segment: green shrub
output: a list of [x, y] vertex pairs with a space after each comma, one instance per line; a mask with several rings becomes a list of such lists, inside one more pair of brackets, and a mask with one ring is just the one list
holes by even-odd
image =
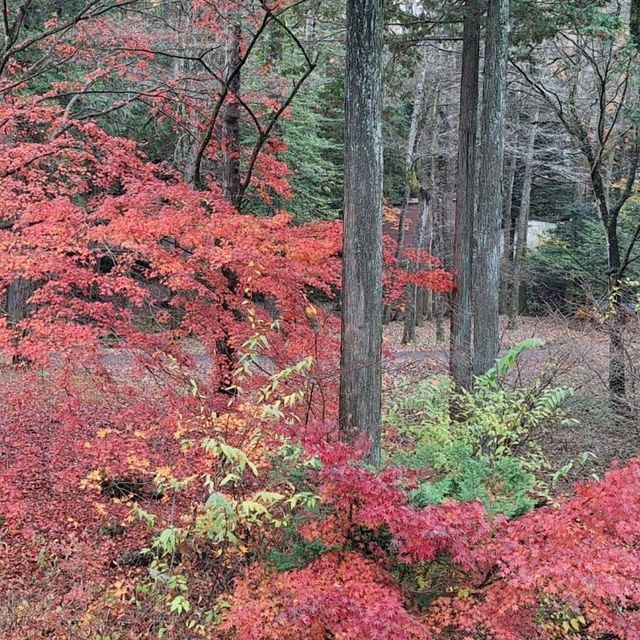
[[552, 425], [562, 424], [564, 418], [559, 406], [572, 394], [570, 389], [549, 388], [545, 380], [524, 388], [512, 388], [505, 383], [505, 378], [525, 349], [537, 346], [536, 341], [525, 341], [504, 355], [492, 370], [476, 380], [473, 392], [456, 390], [450, 378], [445, 376], [423, 381], [411, 393], [395, 399], [386, 416], [386, 422], [397, 429], [397, 437], [386, 449], [391, 461], [422, 472], [423, 479], [413, 495], [415, 502], [420, 506], [439, 503], [448, 498], [463, 500], [481, 500], [489, 511], [515, 517], [531, 509], [540, 495], [547, 492], [539, 474], [549, 466], [535, 438]]

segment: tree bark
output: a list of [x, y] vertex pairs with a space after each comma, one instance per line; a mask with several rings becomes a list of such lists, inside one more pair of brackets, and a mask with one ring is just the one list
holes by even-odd
[[504, 204], [503, 227], [502, 255], [503, 273], [501, 304], [503, 312], [508, 311], [512, 291], [513, 271], [513, 256], [514, 252], [513, 239], [514, 232], [513, 215], [513, 192], [517, 162], [517, 157], [514, 153], [510, 160], [506, 177]]
[[[426, 245], [428, 229], [432, 222], [432, 217], [429, 213], [429, 205], [435, 191], [437, 166], [436, 157], [436, 149], [438, 134], [439, 89], [436, 85], [433, 99], [431, 123], [431, 129], [432, 133], [429, 152], [430, 157], [428, 186], [420, 186], [421, 213], [415, 247], [418, 255], [418, 260], [414, 261], [407, 266], [412, 273], [417, 272], [420, 267], [419, 255]], [[411, 284], [407, 288], [407, 301], [404, 322], [402, 344], [407, 344], [416, 340], [416, 327], [420, 325], [423, 317], [425, 297], [423, 288]], [[423, 167], [423, 174], [427, 169]]]
[[[240, 121], [239, 104], [235, 96], [239, 96], [241, 88], [241, 75], [238, 71], [231, 79], [228, 86], [229, 94], [224, 110], [222, 129], [222, 186], [225, 199], [235, 206], [239, 205], [239, 197], [241, 185], [240, 174]], [[229, 37], [225, 44], [226, 72], [228, 77], [240, 65], [241, 57], [241, 24], [231, 24]]]
[[[198, 136], [199, 126], [199, 117], [187, 100], [181, 100], [175, 105], [181, 123], [174, 153], [174, 162], [183, 175], [188, 180], [193, 175], [195, 158], [195, 142]], [[194, 22], [195, 18], [193, 2], [186, 2], [180, 5], [167, 5], [164, 9], [164, 19], [178, 35], [180, 48], [190, 57], [196, 53], [196, 36], [194, 28]], [[181, 89], [186, 96], [193, 91], [193, 83], [196, 76], [196, 66], [193, 60], [176, 57], [173, 61], [174, 72], [175, 76], [181, 78]]]
[[32, 296], [36, 289], [35, 283], [23, 277], [18, 277], [10, 283], [7, 292], [7, 319], [10, 326], [15, 327], [23, 320], [27, 318], [29, 314], [29, 298]]
[[609, 389], [615, 401], [622, 404], [626, 395], [626, 367], [623, 328], [620, 317], [622, 300], [621, 296], [622, 266], [618, 233], [617, 212], [609, 212], [609, 223], [606, 230], [607, 234], [609, 277], [609, 288], [608, 295], [611, 312], [608, 320], [609, 342]]
[[536, 110], [529, 124], [529, 134], [525, 156], [525, 165], [521, 200], [517, 223], [517, 233], [515, 249], [513, 257], [512, 278], [508, 313], [509, 317], [509, 328], [515, 328], [518, 314], [520, 309], [521, 295], [520, 289], [521, 285], [522, 263], [526, 253], [527, 243], [527, 236], [533, 178], [535, 143], [537, 132], [537, 125], [538, 111]]
[[343, 433], [350, 438], [362, 433], [371, 440], [370, 462], [376, 466], [380, 464], [381, 416], [382, 279], [382, 208], [383, 166], [382, 141], [382, 84], [383, 0], [347, 0], [346, 119], [345, 144], [345, 170], [341, 353], [339, 418]]
[[[407, 287], [407, 299], [404, 322], [402, 344], [408, 344], [415, 341], [416, 335], [417, 316], [420, 311], [418, 304], [418, 286], [410, 283]], [[424, 248], [425, 237], [429, 216], [429, 194], [423, 189], [421, 189], [421, 214], [417, 240], [415, 249], [419, 258], [421, 250]], [[411, 273], [416, 273], [419, 263], [418, 259], [410, 265], [409, 269]]]
[[[445, 212], [443, 198], [440, 202], [440, 206], [433, 206], [433, 223], [432, 254], [437, 257], [446, 262], [445, 258], [447, 251], [445, 237]], [[445, 338], [445, 329], [444, 322], [446, 311], [446, 303], [447, 299], [443, 293], [434, 292], [432, 312], [435, 325], [435, 339], [438, 344], [444, 343]], [[445, 192], [447, 194], [447, 173], [446, 168], [447, 164], [445, 161], [443, 181]]]
[[[452, 218], [451, 211], [451, 204], [454, 200], [453, 193], [455, 189], [455, 170], [451, 170], [455, 159], [447, 153], [441, 160], [441, 168], [440, 183], [442, 187], [441, 196], [433, 210], [433, 223], [432, 254], [441, 260], [443, 267], [451, 271], [452, 252], [451, 241], [451, 230], [449, 224]], [[435, 324], [435, 339], [438, 344], [445, 343], [445, 319], [449, 310], [450, 294], [434, 292], [432, 313]], [[447, 112], [448, 108], [443, 106], [443, 119], [446, 125], [448, 121]]]
[[514, 230], [513, 217], [513, 195], [518, 156], [517, 152], [520, 114], [520, 110], [516, 106], [514, 120], [514, 147], [505, 176], [505, 184], [503, 208], [503, 226], [502, 259], [503, 266], [501, 296], [501, 311], [504, 313], [508, 312], [509, 304], [511, 297], [513, 275], [512, 271], [513, 253], [513, 234]]
[[476, 0], [466, 0], [464, 17], [458, 153], [458, 160], [455, 219], [453, 269], [456, 276], [456, 288], [452, 295], [450, 361], [450, 372], [457, 386], [468, 389], [472, 387], [472, 311], [471, 307], [473, 236], [476, 183], [476, 152], [480, 26]]
[[503, 197], [502, 192], [505, 118], [506, 107], [509, 0], [489, 0], [488, 4], [483, 91], [481, 138], [482, 159], [479, 172], [477, 225], [475, 232], [477, 244], [474, 260], [474, 350], [473, 369], [476, 376], [484, 373], [493, 366], [498, 355], [499, 333], [500, 236]]
[[[405, 242], [406, 218], [411, 198], [411, 180], [415, 166], [415, 153], [418, 142], [418, 130], [424, 107], [424, 93], [427, 73], [426, 56], [424, 53], [420, 59], [414, 97], [414, 101], [409, 134], [407, 142], [405, 161], [405, 180], [403, 201], [399, 217], [395, 258], [397, 262], [401, 262]], [[387, 323], [391, 320], [392, 310], [390, 305], [386, 305], [383, 314], [383, 323]]]
[[629, 29], [630, 27], [631, 41], [635, 44], [636, 48], [640, 48], [640, 0], [631, 0]]
[[[36, 283], [23, 277], [18, 277], [10, 283], [7, 291], [6, 302], [6, 315], [9, 326], [16, 327], [29, 316], [30, 310], [29, 299], [35, 292], [37, 288]], [[14, 355], [13, 360], [13, 364], [18, 364], [24, 360], [19, 356]], [[23, 329], [20, 337], [25, 337], [25, 330]], [[17, 337], [16, 344], [21, 340]]]

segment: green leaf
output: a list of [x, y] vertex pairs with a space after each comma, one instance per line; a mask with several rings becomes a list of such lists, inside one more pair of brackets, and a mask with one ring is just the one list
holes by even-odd
[[182, 595], [178, 595], [170, 602], [169, 607], [170, 611], [178, 615], [189, 612], [191, 608], [190, 602]]
[[221, 511], [231, 514], [234, 510], [233, 505], [220, 493], [216, 492], [209, 495], [205, 503], [205, 508], [209, 509], [215, 506]]

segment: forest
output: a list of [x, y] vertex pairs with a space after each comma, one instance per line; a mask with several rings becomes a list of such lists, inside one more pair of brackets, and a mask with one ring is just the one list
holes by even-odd
[[0, 0], [0, 640], [640, 640], [640, 0]]

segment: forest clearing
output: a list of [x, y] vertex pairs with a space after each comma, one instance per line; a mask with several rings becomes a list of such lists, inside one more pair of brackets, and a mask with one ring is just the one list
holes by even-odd
[[0, 0], [0, 640], [640, 640], [640, 0]]

